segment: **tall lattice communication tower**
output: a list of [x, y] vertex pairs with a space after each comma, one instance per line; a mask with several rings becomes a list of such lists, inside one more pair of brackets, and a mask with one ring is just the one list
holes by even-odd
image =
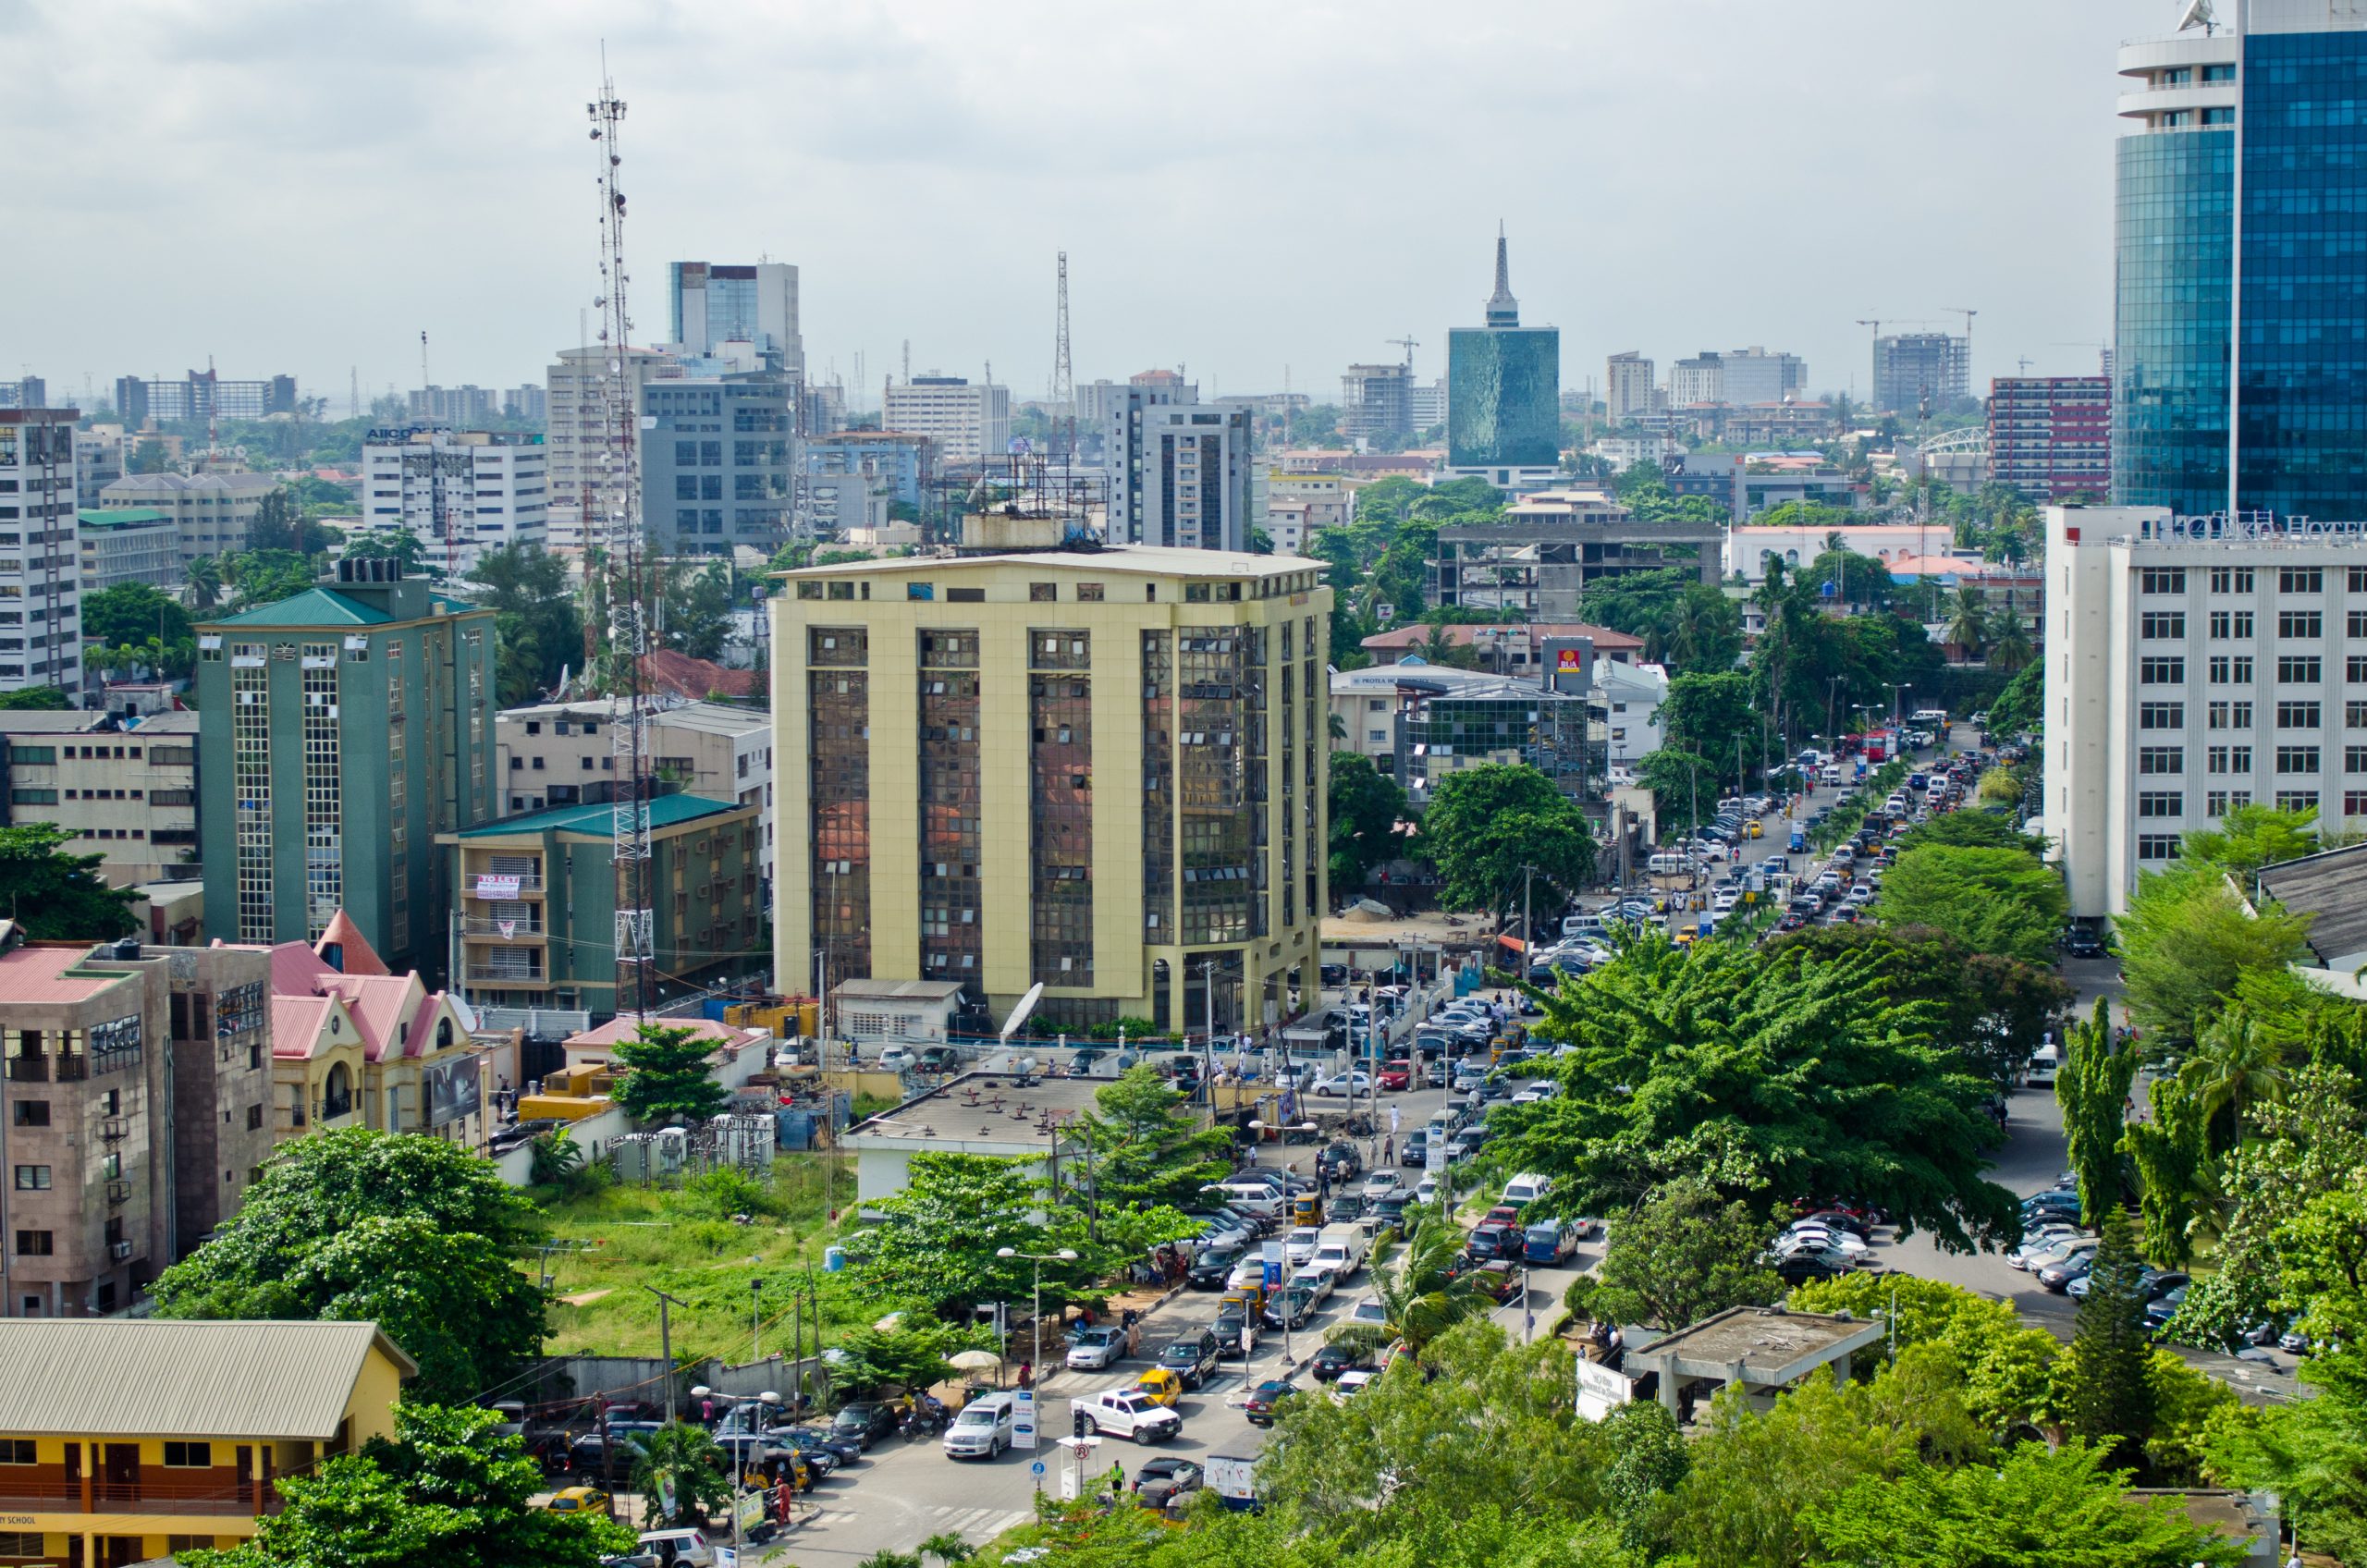
[[594, 141], [600, 153], [601, 324], [598, 332], [602, 411], [609, 437], [600, 445], [602, 527], [586, 527], [587, 591], [595, 573], [605, 576], [609, 657], [612, 668], [613, 854], [616, 876], [615, 950], [618, 1011], [646, 1018], [656, 981], [651, 881], [652, 856], [646, 704], [643, 685], [643, 659], [647, 651], [646, 582], [636, 455], [639, 415], [635, 407], [624, 238], [626, 199], [619, 187], [619, 128], [626, 110], [604, 67], [600, 99], [588, 106]]
[[1074, 461], [1076, 410], [1071, 351], [1068, 271], [1065, 251], [1058, 252], [1057, 318], [1053, 379], [1050, 394], [1052, 418], [1058, 421], [1056, 439], [1057, 457], [1063, 464]]

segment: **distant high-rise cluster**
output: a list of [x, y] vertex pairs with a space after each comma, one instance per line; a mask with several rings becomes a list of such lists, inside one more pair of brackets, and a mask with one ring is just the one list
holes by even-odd
[[298, 394], [294, 377], [282, 374], [258, 380], [225, 380], [210, 368], [204, 372], [191, 371], [179, 380], [119, 377], [116, 384], [115, 408], [120, 420], [135, 428], [149, 422], [200, 421], [220, 418], [256, 420], [297, 411]]

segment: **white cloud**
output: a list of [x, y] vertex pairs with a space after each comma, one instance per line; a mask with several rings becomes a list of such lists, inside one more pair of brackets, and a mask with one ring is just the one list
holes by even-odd
[[624, 143], [641, 335], [662, 337], [664, 263], [768, 255], [802, 264], [808, 353], [850, 377], [860, 349], [875, 386], [909, 337], [915, 366], [976, 374], [987, 360], [1024, 396], [1041, 391], [1050, 354], [1053, 251], [1069, 251], [1081, 377], [1183, 361], [1206, 386], [1332, 390], [1341, 366], [1411, 332], [1426, 374], [1442, 364], [1445, 328], [1477, 318], [1496, 219], [1507, 221], [1525, 316], [1563, 327], [1566, 381], [1599, 378], [1603, 352], [1638, 347], [1658, 358], [1756, 342], [1805, 353], [1817, 385], [1864, 384], [1865, 314], [1947, 321], [1943, 306], [1979, 306], [1978, 372], [2086, 368], [2108, 326], [2113, 45], [2173, 21], [2163, 0], [2028, 0], [1982, 7], [1829, 0], [1815, 5], [1570, 3], [1143, 6], [1033, 3], [715, 6], [425, 2], [399, 6], [0, 0], [0, 50], [13, 64], [0, 131], [21, 154], [0, 198], [0, 296], [11, 304], [0, 361], [28, 364], [62, 390], [216, 361], [231, 375], [288, 371], [339, 404], [352, 363], [369, 388], [416, 383], [418, 331], [430, 331], [435, 378], [501, 386], [536, 378], [594, 291], [594, 159], [583, 119], [603, 44], [630, 114]]

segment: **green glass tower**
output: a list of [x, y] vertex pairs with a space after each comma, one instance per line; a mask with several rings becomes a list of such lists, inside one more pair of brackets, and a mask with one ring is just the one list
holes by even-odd
[[1497, 243], [1494, 293], [1486, 304], [1483, 327], [1451, 329], [1449, 340], [1449, 467], [1508, 484], [1516, 481], [1515, 470], [1551, 470], [1559, 461], [1559, 337], [1557, 328], [1522, 328], [1517, 301], [1509, 289], [1507, 244], [1501, 232]]

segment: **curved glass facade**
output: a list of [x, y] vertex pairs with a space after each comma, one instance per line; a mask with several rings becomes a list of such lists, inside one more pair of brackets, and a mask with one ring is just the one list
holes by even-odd
[[2116, 142], [2116, 337], [2112, 498], [2115, 504], [2166, 506], [2182, 514], [2206, 514], [2226, 508], [2227, 498], [2227, 427], [2234, 234], [2234, 130], [2214, 129], [2124, 136]]
[[2259, 33], [2245, 40], [2243, 115], [2238, 495], [2240, 507], [2326, 521], [2367, 520], [2367, 31]]

